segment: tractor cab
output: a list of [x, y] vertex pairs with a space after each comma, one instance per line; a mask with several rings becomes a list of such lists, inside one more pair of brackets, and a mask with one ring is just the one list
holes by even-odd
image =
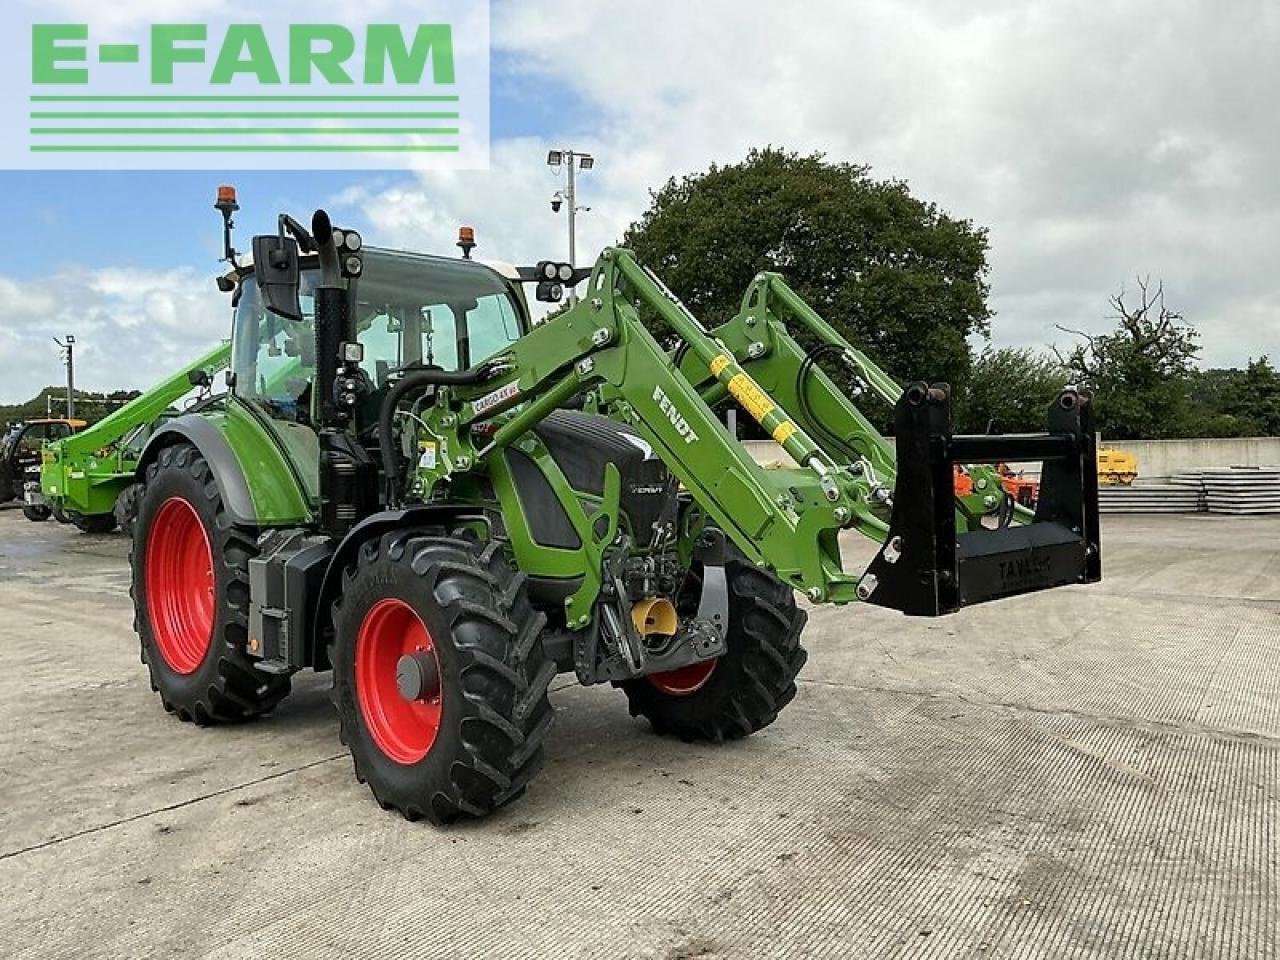
[[0, 440], [0, 502], [6, 502], [20, 496], [28, 475], [34, 473], [38, 476], [44, 443], [63, 439], [84, 428], [87, 424], [82, 419], [38, 419], [12, 424]]
[[[349, 305], [362, 357], [358, 365], [363, 382], [358, 420], [371, 424], [383, 399], [400, 374], [409, 369], [465, 370], [506, 349], [530, 329], [529, 311], [517, 283], [485, 263], [371, 248], [362, 251], [363, 271], [349, 293]], [[233, 324], [231, 394], [267, 423], [313, 494], [318, 490], [318, 430], [322, 397], [316, 392], [316, 290], [321, 270], [316, 257], [301, 258], [298, 306], [300, 317], [291, 319], [270, 310], [251, 267], [241, 270]], [[361, 438], [376, 447], [375, 435]]]

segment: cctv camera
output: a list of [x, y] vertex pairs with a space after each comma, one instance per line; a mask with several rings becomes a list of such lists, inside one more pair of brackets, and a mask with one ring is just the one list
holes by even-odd
[[554, 213], [560, 212], [563, 204], [563, 200], [557, 197], [551, 200], [551, 207]]

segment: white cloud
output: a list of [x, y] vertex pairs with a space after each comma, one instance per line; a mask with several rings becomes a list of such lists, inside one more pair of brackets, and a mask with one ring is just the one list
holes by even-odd
[[145, 389], [229, 336], [229, 301], [216, 291], [211, 279], [187, 268], [155, 272], [136, 269], [84, 269], [68, 266], [50, 277], [29, 280], [0, 276], [0, 315], [6, 319], [0, 330], [0, 383], [4, 384], [3, 396], [13, 400], [30, 398], [43, 386], [62, 382], [64, 374], [53, 339], [72, 331], [77, 337], [77, 386], [90, 390]]

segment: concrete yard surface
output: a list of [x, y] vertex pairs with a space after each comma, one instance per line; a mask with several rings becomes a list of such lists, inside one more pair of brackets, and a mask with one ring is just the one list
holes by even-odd
[[251, 725], [199, 730], [164, 713], [148, 685], [133, 629], [125, 539], [94, 536], [0, 511], [0, 872], [0, 957], [652, 958], [656, 960], [792, 957], [1276, 957], [1280, 931], [1280, 519], [1195, 516], [1105, 519], [1103, 583], [1001, 601], [931, 621], [860, 606], [812, 610], [799, 696], [772, 727], [745, 741], [715, 748], [660, 738], [628, 715], [620, 692], [558, 680], [546, 767], [522, 800], [488, 820], [442, 830], [384, 813], [354, 776], [327, 698], [328, 676], [302, 675], [275, 715]]

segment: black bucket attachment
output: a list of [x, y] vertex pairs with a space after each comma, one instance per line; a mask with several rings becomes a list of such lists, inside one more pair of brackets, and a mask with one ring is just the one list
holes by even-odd
[[[935, 616], [994, 599], [1070, 584], [1096, 582], [1101, 578], [1095, 438], [1089, 395], [1072, 389], [1064, 390], [1050, 407], [1045, 434], [954, 436], [951, 430], [949, 385], [910, 384], [895, 407], [897, 474], [888, 539], [858, 584], [859, 599], [919, 616]], [[1004, 527], [958, 532], [953, 464], [1043, 461], [1040, 491], [1033, 522], [1022, 523], [1016, 518]]]

